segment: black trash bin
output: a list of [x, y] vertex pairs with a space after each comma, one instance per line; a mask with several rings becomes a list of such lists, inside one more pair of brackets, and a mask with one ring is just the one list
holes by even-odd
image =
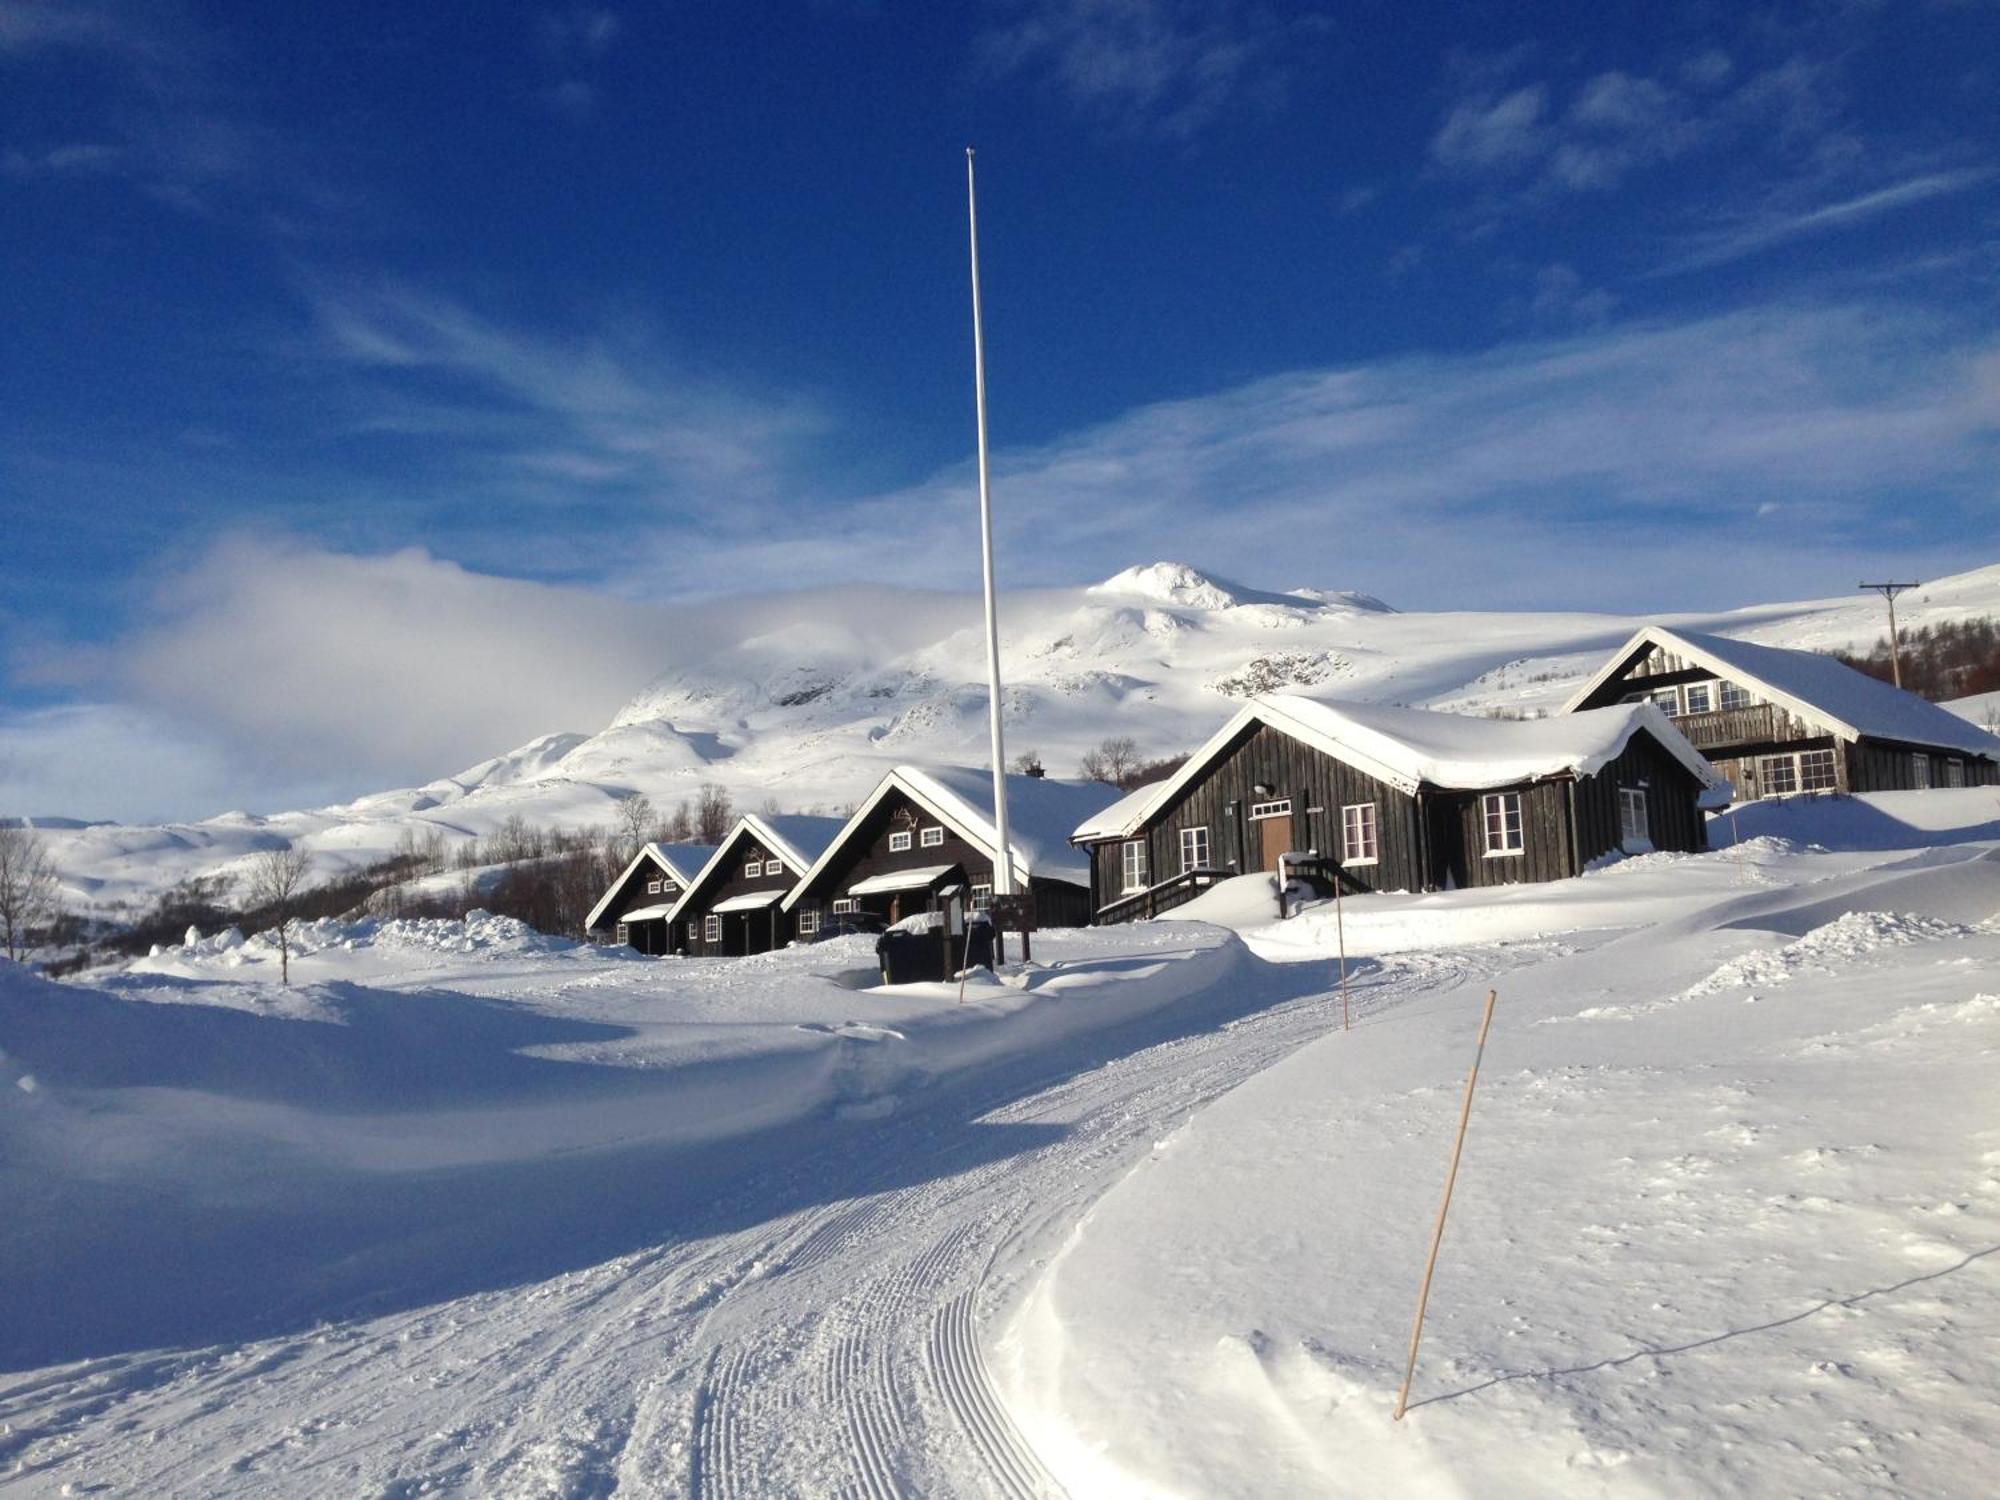
[[946, 972], [945, 934], [938, 930], [916, 931], [892, 929], [878, 937], [876, 948], [883, 984], [892, 985], [941, 980]]
[[990, 921], [979, 915], [968, 922], [965, 934], [961, 940], [963, 947], [962, 968], [967, 969], [982, 967], [992, 970], [994, 966], [994, 928]]

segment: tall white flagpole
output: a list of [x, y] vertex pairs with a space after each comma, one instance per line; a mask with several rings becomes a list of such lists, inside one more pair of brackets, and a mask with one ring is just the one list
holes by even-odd
[[1010, 844], [1002, 721], [1002, 696], [994, 572], [986, 405], [973, 148], [966, 148], [977, 424], [977, 445], [989, 700], [989, 716], [996, 833], [999, 847], [994, 869], [994, 895], [1012, 895], [1015, 890], [1012, 849]]

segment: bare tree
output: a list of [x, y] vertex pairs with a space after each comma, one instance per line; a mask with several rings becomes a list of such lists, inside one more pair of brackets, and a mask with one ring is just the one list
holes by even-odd
[[0, 928], [9, 960], [19, 961], [27, 948], [30, 927], [52, 921], [57, 913], [57, 877], [41, 835], [30, 826], [0, 826]]
[[642, 794], [635, 794], [625, 799], [618, 807], [619, 826], [629, 858], [646, 842], [655, 821], [655, 810], [649, 798]]
[[666, 841], [684, 843], [692, 841], [695, 833], [695, 825], [688, 800], [683, 798], [677, 805], [673, 813], [664, 826], [664, 837]]
[[1084, 779], [1120, 786], [1140, 763], [1137, 742], [1131, 737], [1119, 736], [1105, 739], [1099, 746], [1085, 754], [1080, 763], [1079, 770]]
[[733, 802], [726, 788], [714, 783], [705, 783], [698, 789], [695, 813], [695, 834], [702, 844], [719, 845], [727, 835], [732, 824]]
[[1043, 762], [1038, 750], [1029, 749], [1017, 754], [1009, 764], [1008, 770], [1014, 774], [1035, 775], [1042, 773], [1044, 769]]
[[256, 905], [273, 916], [281, 960], [281, 983], [289, 986], [289, 928], [294, 918], [297, 901], [311, 867], [311, 855], [305, 848], [290, 846], [266, 851], [256, 857], [251, 870], [251, 893]]

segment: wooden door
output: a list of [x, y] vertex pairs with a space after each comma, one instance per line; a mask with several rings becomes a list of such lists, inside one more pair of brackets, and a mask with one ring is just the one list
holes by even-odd
[[1274, 873], [1278, 870], [1280, 856], [1292, 850], [1292, 819], [1287, 816], [1259, 819], [1262, 861], [1261, 867], [1264, 871]]

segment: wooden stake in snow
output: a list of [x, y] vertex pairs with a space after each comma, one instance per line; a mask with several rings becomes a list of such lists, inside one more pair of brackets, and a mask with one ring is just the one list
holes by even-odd
[[1334, 877], [1336, 909], [1336, 920], [1339, 949], [1339, 979], [1343, 1013], [1343, 1031], [1351, 1029], [1347, 979], [1347, 965], [1344, 938], [1344, 921], [1341, 897], [1342, 876], [1340, 870], [1336, 869]]
[[1393, 1416], [1399, 1422], [1405, 1414], [1422, 1332], [1427, 1301], [1460, 1159], [1477, 1077], [1496, 1002], [1496, 991], [1489, 990], [1474, 1059], [1467, 1082], [1456, 1136], [1421, 1286], [1411, 1338], [1405, 1375]]

